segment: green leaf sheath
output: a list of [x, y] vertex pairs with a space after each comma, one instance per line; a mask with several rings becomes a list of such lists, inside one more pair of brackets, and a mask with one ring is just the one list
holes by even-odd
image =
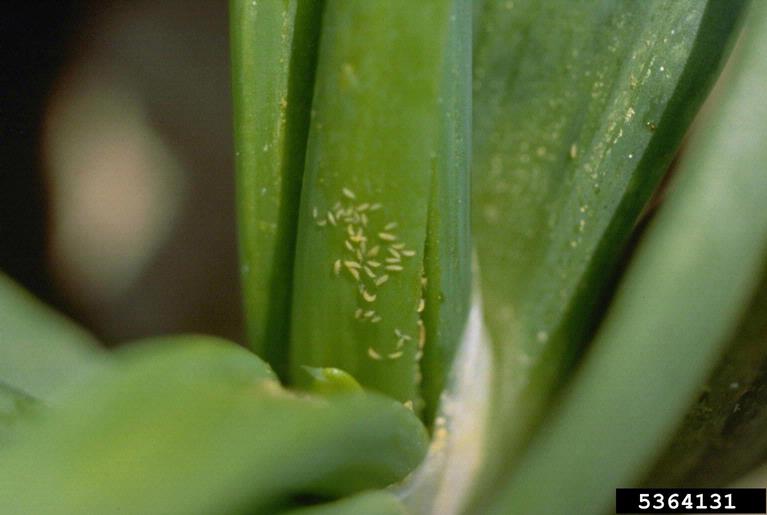
[[430, 195], [424, 266], [427, 283], [424, 289], [424, 310], [422, 315], [425, 331], [425, 344], [421, 366], [423, 375], [422, 392], [426, 408], [424, 414], [427, 424], [432, 421], [441, 393], [445, 389], [450, 368], [467, 320], [471, 288], [471, 259], [469, 210], [469, 169], [471, 154], [471, 0], [454, 0], [449, 30], [443, 75], [442, 91], [439, 100], [441, 111], [441, 131], [437, 146], [437, 154]]
[[233, 513], [276, 513], [299, 506], [298, 499], [319, 498], [330, 500], [387, 485], [402, 478], [422, 459], [427, 443], [422, 425], [409, 410], [393, 400], [371, 395], [335, 396], [329, 399], [301, 398], [281, 389], [268, 367], [251, 353], [231, 343], [205, 337], [182, 337], [163, 342], [152, 341], [118, 352], [113, 365], [68, 396], [62, 403], [44, 412], [22, 438], [0, 451], [0, 512], [43, 515], [135, 513], [150, 515]]
[[486, 325], [493, 343], [495, 369], [488, 462], [477, 498], [481, 500], [494, 485], [493, 476], [506, 473], [513, 465], [513, 454], [527, 438], [593, 327], [596, 305], [615, 266], [615, 262], [640, 213], [678, 147], [682, 137], [727, 54], [727, 42], [744, 2], [658, 1], [519, 1], [486, 0], [480, 11], [474, 51], [472, 229], [478, 257]]
[[0, 382], [21, 393], [42, 400], [50, 400], [60, 388], [78, 379], [101, 361], [102, 355], [93, 336], [44, 305], [4, 275], [0, 275]]
[[[767, 4], [756, 1], [739, 51], [734, 57], [731, 83], [724, 89], [710, 117], [690, 144], [672, 190], [636, 254], [594, 344], [557, 409], [533, 441], [530, 448], [491, 513], [587, 514], [609, 508], [616, 486], [629, 486], [640, 478], [676, 426], [737, 327], [762, 274], [767, 253], [767, 175], [763, 171], [767, 153], [767, 104], [761, 101], [767, 76]], [[732, 4], [725, 1], [721, 7], [730, 9]]]
[[337, 367], [350, 373], [364, 385], [420, 408], [419, 363], [422, 352], [421, 305], [430, 190], [442, 133], [440, 98], [452, 3], [446, 0], [373, 2], [331, 1], [326, 2], [323, 23], [301, 201], [295, 265], [291, 328], [291, 379], [300, 385], [306, 378], [302, 366]]
[[230, 0], [232, 77], [237, 179], [237, 198], [242, 286], [248, 338], [251, 347], [282, 375], [287, 371], [292, 266], [295, 244], [297, 216], [303, 170], [322, 4], [322, 0]]

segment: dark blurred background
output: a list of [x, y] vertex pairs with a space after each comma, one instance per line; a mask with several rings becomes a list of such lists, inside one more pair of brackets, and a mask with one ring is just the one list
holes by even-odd
[[205, 332], [240, 340], [241, 322], [237, 273], [228, 60], [227, 4], [225, 0], [154, 0], [136, 1], [62, 1], [15, 2], [5, 7], [0, 27], [4, 64], [0, 73], [2, 147], [0, 165], [0, 268], [40, 297], [86, 325], [107, 343], [114, 344], [133, 338], [171, 332]]

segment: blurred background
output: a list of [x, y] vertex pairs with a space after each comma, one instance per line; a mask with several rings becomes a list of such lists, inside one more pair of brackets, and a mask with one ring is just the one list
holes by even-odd
[[33, 292], [80, 322], [109, 345], [140, 337], [171, 332], [203, 332], [241, 340], [241, 318], [237, 268], [228, 58], [227, 7], [226, 0], [184, 0], [144, 1], [77, 0], [63, 1], [16, 2], [1, 17], [0, 41], [5, 65], [0, 73], [1, 109], [0, 268]]

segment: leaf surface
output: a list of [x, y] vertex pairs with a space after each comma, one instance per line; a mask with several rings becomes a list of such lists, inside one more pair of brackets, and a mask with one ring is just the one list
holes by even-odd
[[442, 123], [441, 99], [452, 3], [434, 0], [421, 2], [327, 2], [324, 15], [300, 212], [295, 268], [291, 328], [292, 379], [301, 385], [303, 366], [336, 367], [352, 374], [363, 386], [385, 393], [421, 411], [420, 365], [425, 337], [422, 316], [424, 261], [432, 182], [448, 159], [440, 145], [456, 131]]
[[50, 309], [4, 275], [0, 275], [0, 382], [21, 395], [43, 400], [50, 400], [59, 389], [78, 379], [84, 374], [101, 363], [103, 356], [94, 337], [66, 318]]
[[[767, 68], [763, 57], [767, 47], [767, 4], [757, 3], [750, 17], [741, 52], [736, 56], [732, 79], [707, 122], [690, 144], [671, 192], [636, 254], [592, 348], [558, 407], [533, 442], [491, 513], [518, 513], [583, 514], [609, 508], [616, 487], [638, 482], [677, 424], [737, 328], [738, 321], [748, 307], [762, 273], [767, 252], [767, 176], [764, 172], [767, 103], [752, 100], [762, 97]], [[721, 3], [723, 9], [733, 4]]]
[[641, 212], [669, 164], [685, 132], [719, 70], [743, 2], [657, 1], [640, 2], [516, 1], [486, 0], [477, 10], [474, 62], [472, 229], [477, 250], [486, 324], [494, 345], [495, 372], [486, 468], [476, 498], [480, 506], [496, 486], [494, 478], [511, 473], [515, 457], [564, 380], [599, 319], [599, 302], [611, 280], [617, 260]]
[[303, 170], [322, 6], [322, 1], [230, 0], [232, 77], [237, 178], [237, 196], [241, 273], [246, 324], [249, 342], [253, 350], [269, 362], [281, 376], [287, 369], [292, 270], [296, 233], [297, 216]]
[[147, 514], [275, 513], [295, 505], [298, 498], [336, 498], [366, 490], [380, 488], [400, 479], [418, 463], [425, 452], [426, 434], [415, 415], [395, 401], [371, 395], [337, 396], [326, 398], [298, 397], [280, 388], [271, 369], [245, 349], [212, 337], [179, 337], [133, 345], [118, 352], [112, 365], [73, 391], [58, 405], [48, 410], [15, 442], [0, 451], [0, 509], [3, 513], [68, 514], [129, 512]]

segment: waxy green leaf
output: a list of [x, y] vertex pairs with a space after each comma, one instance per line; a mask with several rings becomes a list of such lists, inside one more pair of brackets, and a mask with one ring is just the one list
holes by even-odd
[[469, 208], [471, 141], [471, 4], [469, 0], [453, 0], [439, 103], [442, 113], [430, 194], [424, 262], [424, 274], [427, 280], [424, 290], [424, 310], [422, 314], [425, 336], [422, 363], [422, 393], [425, 404], [424, 416], [427, 423], [432, 424], [443, 391], [447, 388], [452, 364], [466, 324], [471, 294], [471, 256]]
[[[767, 174], [763, 173], [767, 152], [767, 103], [760, 102], [767, 77], [767, 4], [755, 2], [739, 52], [734, 57], [732, 78], [685, 154], [675, 184], [635, 255], [597, 338], [562, 401], [536, 438], [490, 513], [586, 514], [609, 509], [616, 488], [638, 481], [682, 417], [733, 334], [758, 285], [767, 255], [767, 211], [764, 207], [767, 196]], [[709, 4], [710, 13], [731, 9], [732, 2]]]
[[715, 487], [731, 483], [763, 461], [767, 451], [767, 352], [767, 277], [763, 268], [756, 295], [742, 317], [736, 334], [725, 347], [726, 351], [700, 391], [697, 401], [687, 414], [681, 426], [661, 457], [646, 476], [645, 483], [654, 486], [676, 486]]
[[373, 395], [339, 395], [328, 398], [300, 397], [281, 389], [270, 369], [251, 353], [231, 343], [207, 337], [178, 337], [132, 345], [116, 354], [113, 364], [69, 392], [57, 405], [45, 411], [23, 436], [0, 451], [0, 511], [4, 513], [68, 514], [129, 512], [147, 514], [273, 513], [299, 505], [299, 499], [314, 498], [333, 499], [400, 481], [421, 459], [425, 451], [426, 433], [417, 418], [398, 402]]
[[[300, 385], [304, 376], [301, 366], [338, 367], [352, 374], [364, 386], [387, 394], [421, 411], [420, 363], [426, 338], [422, 317], [424, 293], [429, 278], [424, 278], [424, 262], [430, 199], [435, 176], [439, 176], [437, 196], [465, 188], [462, 177], [448, 179], [439, 168], [447, 165], [453, 155], [465, 156], [463, 151], [444, 141], [464, 130], [462, 118], [443, 124], [441, 98], [450, 105], [457, 101], [452, 91], [441, 91], [446, 79], [445, 66], [451, 14], [451, 1], [403, 2], [351, 2], [327, 1], [324, 15], [300, 212], [295, 264], [291, 329], [292, 379]], [[437, 246], [431, 267], [442, 266], [440, 245], [458, 245], [444, 237], [449, 228], [436, 228], [431, 242]]]
[[101, 363], [103, 356], [94, 337], [61, 315], [46, 306], [5, 276], [0, 275], [0, 382], [21, 395], [42, 400], [49, 400], [55, 396], [58, 390], [78, 379]]
[[302, 179], [322, 5], [322, 1], [230, 0], [232, 77], [237, 178], [237, 200], [243, 297], [248, 338], [252, 349], [269, 362], [280, 375], [285, 375], [287, 367], [293, 254], [295, 249], [297, 215]]
[[593, 330], [599, 313], [597, 306], [637, 218], [674, 155], [689, 124], [719, 70], [743, 2], [659, 1], [635, 2], [519, 1], [486, 0], [480, 9], [475, 38], [472, 218], [487, 329], [493, 342], [495, 370], [486, 470], [475, 499], [481, 506], [498, 486], [495, 479], [512, 472], [515, 455], [528, 438]]

